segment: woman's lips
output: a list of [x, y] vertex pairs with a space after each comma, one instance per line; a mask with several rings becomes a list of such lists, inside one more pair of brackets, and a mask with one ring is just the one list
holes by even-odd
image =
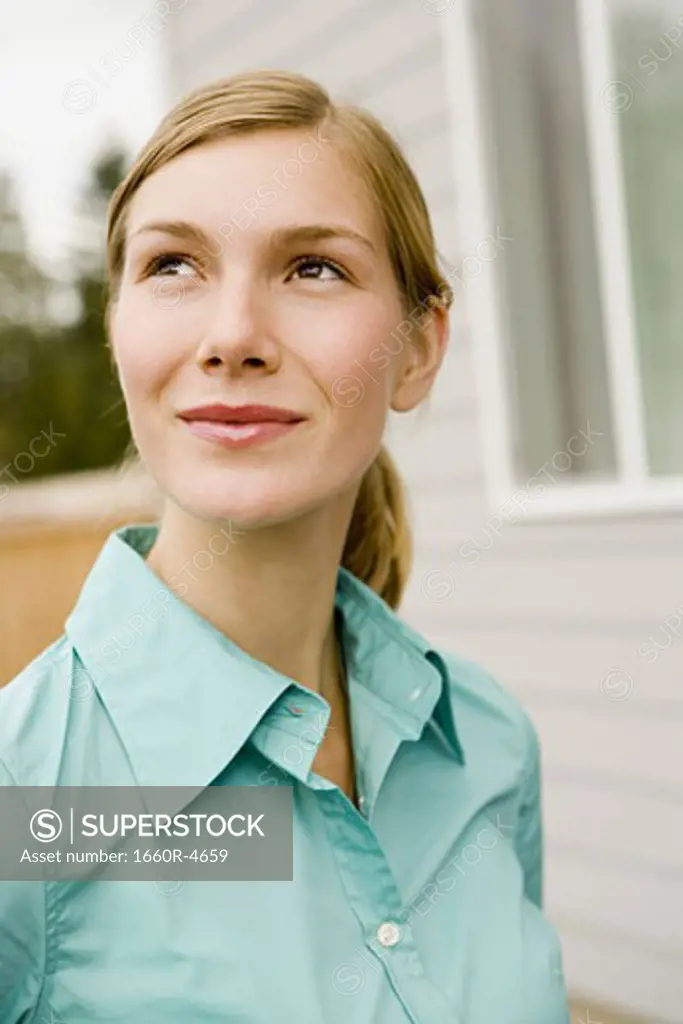
[[231, 423], [196, 419], [184, 421], [191, 432], [197, 436], [223, 445], [232, 448], [241, 448], [261, 443], [293, 431], [303, 420], [285, 422], [270, 420], [259, 421], [248, 423]]

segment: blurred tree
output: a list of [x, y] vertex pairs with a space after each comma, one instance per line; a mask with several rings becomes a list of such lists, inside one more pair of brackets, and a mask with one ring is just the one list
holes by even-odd
[[11, 178], [5, 173], [0, 172], [0, 324], [13, 323], [40, 326], [45, 323], [49, 281], [28, 254], [25, 229], [19, 210]]
[[[29, 317], [37, 304], [44, 282], [33, 278], [35, 269], [26, 251], [19, 215], [4, 207], [0, 220], [14, 226], [14, 248], [0, 254], [0, 267], [14, 264], [13, 277], [7, 272], [6, 294], [16, 297], [8, 316], [0, 321], [0, 471], [8, 469], [1, 482], [6, 485], [11, 473], [18, 481], [31, 477], [105, 467], [119, 462], [130, 439], [123, 399], [111, 361], [104, 328], [105, 279], [104, 264], [104, 226], [108, 199], [124, 173], [124, 155], [118, 152], [107, 152], [97, 162], [79, 210], [79, 248], [72, 254], [75, 271], [73, 286], [80, 307], [75, 320], [65, 325]], [[45, 450], [45, 440], [35, 444], [35, 452], [28, 447], [31, 441], [53, 430], [55, 439], [43, 457], [16, 457]]]

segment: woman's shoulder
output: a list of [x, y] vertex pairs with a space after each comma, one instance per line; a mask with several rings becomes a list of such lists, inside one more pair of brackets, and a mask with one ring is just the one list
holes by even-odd
[[49, 751], [58, 747], [67, 722], [70, 699], [73, 694], [73, 649], [66, 634], [62, 635], [31, 660], [22, 670], [0, 689], [0, 764], [16, 783], [22, 785], [41, 785], [50, 784], [52, 766]]
[[489, 671], [483, 664], [465, 657], [450, 648], [440, 648], [434, 648], [443, 661], [448, 671], [451, 701], [455, 718], [466, 716], [470, 730], [478, 732], [481, 745], [506, 743], [514, 745], [526, 765], [538, 757], [539, 741], [536, 727], [528, 712], [511, 688]]

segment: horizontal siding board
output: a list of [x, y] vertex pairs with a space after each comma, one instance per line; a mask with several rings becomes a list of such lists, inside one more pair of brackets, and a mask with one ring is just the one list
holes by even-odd
[[635, 672], [627, 676], [620, 670], [609, 670], [600, 677], [596, 676], [591, 679], [594, 689], [592, 696], [578, 695], [567, 688], [554, 692], [523, 684], [507, 683], [521, 702], [533, 712], [543, 710], [580, 712], [592, 715], [613, 715], [612, 706], [618, 702], [621, 716], [649, 717], [654, 720], [664, 718], [669, 719], [678, 718], [683, 728], [683, 698], [680, 691], [680, 683], [656, 689], [647, 677], [634, 679]]
[[[311, 49], [329, 47], [335, 38], [344, 38], [360, 29], [364, 20], [381, 17], [388, 0], [378, 0], [371, 10], [360, 0], [346, 0], [323, 4], [308, 0], [296, 0], [295, 4], [286, 5], [273, 0], [251, 0], [247, 5], [240, 1], [236, 9], [217, 0], [204, 0], [200, 4], [195, 1], [184, 8], [185, 18], [175, 20], [173, 42], [175, 55], [187, 67], [199, 72], [227, 59], [236, 62], [239, 67], [280, 66], [276, 56], [302, 48], [307, 52]], [[294, 69], [297, 64], [287, 64]]]
[[[629, 634], [618, 629], [611, 633], [600, 631], [588, 633], [579, 625], [571, 642], [560, 634], [547, 636], [540, 648], [536, 638], [522, 631], [490, 632], [469, 628], [457, 634], [458, 650], [462, 655], [485, 665], [491, 673], [502, 680], [525, 702], [552, 707], [582, 707], [595, 713], [606, 711], [615, 702], [621, 702], [625, 712], [638, 714], [670, 707], [683, 707], [683, 687], [681, 683], [681, 661], [683, 657], [683, 636], [665, 641], [671, 645], [664, 648], [664, 638], [652, 657], [644, 657]], [[611, 675], [620, 668], [627, 676]]]
[[681, 730], [681, 718], [621, 715], [619, 705], [615, 704], [612, 714], [591, 714], [586, 711], [535, 709], [532, 715], [549, 763], [553, 771], [570, 770], [579, 759], [584, 771], [595, 774], [620, 775], [625, 781], [641, 779], [651, 784], [671, 787], [676, 791], [683, 786], [683, 746], [680, 742]]
[[643, 943], [683, 956], [683, 886], [672, 886], [668, 875], [660, 876], [657, 872], [629, 871], [608, 862], [595, 862], [589, 873], [584, 865], [557, 854], [554, 858], [554, 870], [556, 878], [561, 864], [561, 884], [552, 888], [552, 903], [547, 899], [554, 916], [558, 918], [568, 917], [581, 920], [589, 928], [593, 926], [616, 931], [628, 922], [625, 930], [636, 934]]
[[[649, 558], [642, 554], [626, 560], [612, 559], [600, 560], [584, 554], [571, 557], [560, 551], [554, 560], [512, 559], [496, 559], [495, 552], [482, 550], [477, 547], [483, 540], [482, 528], [471, 534], [466, 546], [453, 547], [451, 557], [434, 560], [426, 572], [440, 572], [449, 582], [448, 596], [435, 600], [431, 609], [426, 596], [422, 610], [423, 618], [433, 614], [435, 623], [449, 619], [455, 624], [460, 613], [483, 614], [502, 620], [508, 615], [519, 617], [539, 615], [539, 626], [567, 616], [602, 623], [626, 618], [647, 625], [647, 632], [633, 635], [634, 650], [683, 606], [683, 596], [679, 566], [670, 560]], [[444, 484], [447, 488], [456, 479], [444, 452]], [[481, 556], [475, 565], [462, 555], [461, 548], [467, 553], [473, 551]], [[421, 484], [415, 479], [415, 491]]]
[[[432, 220], [435, 224], [440, 220], [446, 220], [454, 218], [457, 212], [455, 186], [453, 181], [446, 174], [438, 184], [431, 185], [423, 190], [427, 199]], [[449, 257], [450, 269], [461, 264], [464, 254], [456, 237], [456, 251]]]
[[347, 0], [321, 4], [312, 0], [297, 0], [295, 8], [273, 2], [259, 5], [259, 16], [239, 11], [240, 17], [226, 17], [223, 23], [214, 16], [207, 16], [207, 30], [201, 35], [195, 27], [192, 40], [186, 45], [182, 37], [182, 25], [176, 22], [175, 55], [185, 79], [196, 81], [197, 74], [209, 79], [229, 66], [228, 73], [252, 67], [278, 67], [298, 71], [313, 77], [332, 90], [343, 89], [348, 96], [366, 100], [368, 91], [381, 90], [392, 76], [391, 66], [405, 50], [404, 72], [410, 70], [410, 45], [419, 47], [427, 37], [438, 37], [438, 26], [409, 0], [380, 0], [371, 6], [360, 0]]
[[[474, 524], [478, 523], [485, 512], [481, 477], [477, 474], [469, 479], [461, 474], [457, 487], [458, 503], [453, 512], [452, 528], [456, 536], [467, 536]], [[430, 533], [434, 502], [442, 499], [440, 493], [421, 493], [418, 486], [410, 484], [407, 491], [411, 523], [414, 535], [427, 545]], [[442, 614], [441, 609], [426, 601], [423, 597], [415, 607], [411, 607], [411, 613], [420, 615], [423, 623], [433, 631], [444, 625], [451, 626], [454, 620], [450, 612]], [[419, 598], [424, 582], [425, 573], [434, 569], [435, 562], [426, 557], [416, 561], [409, 585], [411, 591]]]
[[[634, 650], [652, 635], [652, 621], [646, 616], [588, 617], [572, 609], [560, 614], [547, 614], [544, 608], [529, 612], [518, 613], [512, 607], [503, 620], [477, 609], [461, 608], [456, 616], [449, 606], [455, 577], [445, 569], [434, 568], [434, 562], [425, 561], [414, 563], [412, 577], [401, 610], [431, 636], [463, 636], [487, 634], [489, 643], [497, 636], [505, 637], [516, 632], [520, 637], [531, 638], [538, 645], [540, 635], [546, 638], [555, 633], [560, 638], [575, 640], [579, 637], [606, 635], [628, 638], [629, 650]], [[463, 496], [463, 515], [472, 516], [478, 502], [478, 495], [473, 488]], [[429, 581], [432, 577], [443, 582], [437, 594], [429, 593]], [[632, 647], [634, 637], [638, 637], [638, 643]], [[412, 522], [417, 520], [414, 512]]]
[[316, 27], [311, 31], [299, 31], [298, 39], [292, 31], [291, 42], [283, 45], [280, 39], [276, 57], [281, 66], [295, 67], [336, 89], [342, 88], [348, 94], [359, 96], [363, 81], [375, 71], [393, 60], [402, 42], [401, 29], [414, 12], [410, 0], [380, 0], [375, 5], [352, 0], [347, 4], [338, 1], [329, 5], [334, 17], [321, 19], [319, 14], [312, 14], [317, 9], [314, 0], [306, 4], [306, 18], [310, 17]]
[[[431, 637], [463, 642], [471, 635], [478, 636], [488, 635], [489, 643], [496, 643], [498, 637], [504, 638], [516, 634], [534, 644], [538, 651], [539, 636], [545, 638], [554, 635], [566, 642], [575, 642], [578, 638], [603, 635], [626, 639], [622, 650], [636, 650], [638, 645], [632, 646], [634, 636], [648, 639], [652, 626], [651, 621], [644, 617], [630, 619], [601, 617], [588, 619], [569, 610], [560, 616], [548, 616], [542, 608], [531, 613], [517, 614], [513, 607], [503, 620], [478, 609], [459, 608], [457, 615], [448, 607], [453, 579], [451, 575], [426, 563], [414, 565], [400, 612]], [[463, 495], [463, 515], [472, 516], [477, 503], [478, 493], [472, 491]], [[414, 512], [410, 521], [415, 522]]]
[[213, 80], [263, 65], [259, 55], [263, 49], [263, 24], [271, 24], [284, 7], [273, 0], [239, 0], [228, 7], [215, 0], [194, 0], [169, 20], [167, 38], [169, 45], [167, 59], [169, 84], [173, 99], [177, 99], [189, 90]]
[[623, 777], [618, 766], [612, 769], [608, 768], [598, 772], [591, 768], [585, 768], [579, 763], [569, 765], [555, 766], [550, 756], [550, 751], [545, 750], [543, 758], [543, 773], [547, 793], [551, 793], [555, 788], [570, 784], [582, 785], [586, 787], [598, 787], [612, 792], [617, 800], [631, 796], [659, 800], [664, 799], [672, 805], [680, 808], [683, 804], [680, 780], [670, 779], [652, 781], [642, 777]]
[[[559, 493], [567, 484], [565, 475], [550, 468], [547, 472], [554, 478], [555, 483], [545, 475], [522, 477], [506, 501], [499, 501], [488, 509], [487, 518], [501, 512], [505, 519], [495, 546], [496, 554], [526, 549], [526, 555], [532, 556], [531, 548], [539, 550], [543, 555], [565, 551], [593, 550], [618, 553], [623, 560], [628, 560], [632, 555], [665, 554], [683, 564], [683, 514], [674, 512], [592, 515], [588, 512], [579, 518], [538, 521], [530, 517], [537, 503], [544, 495], [538, 492], [540, 483], [546, 487], [545, 493]], [[448, 354], [430, 396], [425, 419], [429, 417], [433, 408], [472, 402], [478, 412], [473, 356], [466, 330], [456, 304], [451, 313], [453, 326]], [[451, 544], [454, 538], [448, 527], [452, 511], [458, 499], [456, 494], [445, 491], [439, 506], [443, 518], [435, 523], [429, 540]]]
[[[396, 133], [401, 144], [412, 147], [411, 136], [416, 134], [421, 138], [445, 135], [443, 131], [436, 133], [431, 125], [425, 130], [424, 121], [429, 123], [434, 103], [441, 109], [441, 123], [445, 129], [448, 123], [442, 114], [445, 91], [441, 39], [433, 24], [420, 18], [413, 24], [407, 24], [404, 13], [396, 10], [394, 24], [388, 24], [386, 20], [377, 24], [377, 37], [364, 36], [360, 50], [361, 66], [373, 69], [353, 81], [351, 98], [367, 107], [387, 122], [387, 126]], [[354, 59], [359, 52], [358, 48], [354, 48]], [[382, 60], [373, 66], [380, 54]], [[367, 53], [367, 61], [362, 60]]]
[[[421, 109], [413, 120], [402, 118], [399, 142], [414, 156], [418, 152], [421, 146], [428, 145], [433, 138], [440, 138], [445, 145], [449, 145], [449, 133], [452, 127], [452, 113], [448, 107], [440, 105], [444, 102], [440, 91], [443, 86], [443, 71], [441, 63], [435, 62], [424, 72], [430, 75], [426, 82], [420, 82], [421, 91], [430, 93], [430, 104], [425, 108]], [[450, 162], [447, 160], [444, 167], [446, 171], [451, 172]], [[416, 85], [412, 78], [409, 82], [413, 90]], [[395, 99], [400, 99], [400, 93], [397, 97], [395, 89], [393, 93]]]
[[229, 4], [208, 0], [193, 0], [176, 11], [165, 26], [165, 40], [175, 61], [196, 65], [200, 71], [204, 62], [217, 48], [222, 53], [242, 43], [250, 36], [257, 35], [265, 23], [269, 24], [281, 6], [274, 0], [230, 0]]
[[[424, 427], [437, 430], [444, 429], [449, 429], [458, 423], [479, 430], [479, 410], [474, 397], [458, 390], [457, 399], [451, 398], [447, 401], [442, 401], [438, 404], [431, 402], [429, 398], [421, 404], [418, 411], [421, 418], [421, 423]], [[431, 399], [436, 397], [433, 393]]]
[[456, 416], [450, 419], [441, 416], [436, 424], [431, 424], [428, 415], [422, 418], [415, 417], [408, 423], [394, 426], [388, 433], [388, 443], [395, 451], [397, 461], [408, 484], [418, 488], [425, 479], [433, 479], [447, 487], [461, 476], [481, 475], [482, 455], [477, 421]]
[[[680, 1024], [683, 1001], [683, 977], [679, 964], [680, 954], [669, 949], [662, 943], [655, 947], [637, 941], [637, 936], [628, 941], [622, 926], [615, 930], [591, 931], [578, 921], [563, 920], [557, 923], [561, 939], [565, 976], [570, 990], [623, 1009], [632, 1013], [638, 1013], [647, 1024]], [[584, 1014], [584, 1021], [599, 1024], [601, 1018]]]
[[[680, 520], [659, 520], [655, 517], [634, 522], [596, 523], [578, 521], [574, 523], [526, 523], [521, 509], [516, 522], [507, 521], [499, 527], [500, 535], [488, 553], [497, 561], [535, 558], [538, 562], [554, 559], [559, 551], [570, 556], [581, 553], [604, 557], [606, 561], [651, 558], [655, 560], [683, 558], [683, 532]], [[445, 545], [437, 534], [430, 535], [430, 550], [438, 552], [445, 560], [451, 556], [453, 544], [458, 538], [451, 533]], [[444, 518], [457, 502], [457, 495], [443, 494]], [[497, 510], [491, 506], [480, 524], [482, 528]], [[460, 418], [459, 409], [463, 406], [455, 405], [454, 418]], [[448, 407], [442, 415], [448, 421]], [[467, 402], [464, 395], [458, 402]], [[683, 580], [681, 590], [683, 599]]]
[[419, 120], [429, 109], [429, 89], [436, 81], [442, 97], [445, 89], [441, 63], [441, 46], [439, 36], [432, 26], [421, 21], [412, 24], [406, 18], [406, 12], [396, 8], [391, 19], [377, 20], [353, 41], [342, 56], [353, 60], [353, 74], [344, 73], [343, 59], [334, 74], [330, 68], [326, 73], [321, 60], [317, 65], [306, 64], [307, 73], [319, 76], [338, 99], [362, 105], [380, 118], [402, 143], [405, 129]]
[[[549, 794], [544, 795], [543, 811], [548, 857], [555, 859], [562, 849], [576, 848], [578, 861], [583, 861], [585, 870], [590, 870], [592, 861], [606, 865], [619, 863], [623, 866], [646, 871], [667, 872], [672, 883], [683, 890], [683, 811], [680, 803], [674, 803], [665, 798], [624, 793], [621, 799], [616, 799], [613, 790], [598, 785], [588, 788], [582, 783], [556, 783]], [[683, 801], [683, 780], [680, 794]]]

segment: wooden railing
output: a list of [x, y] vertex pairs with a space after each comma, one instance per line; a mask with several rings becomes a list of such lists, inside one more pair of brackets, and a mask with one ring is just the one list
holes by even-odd
[[82, 584], [110, 532], [126, 522], [154, 521], [159, 513], [159, 495], [153, 483], [138, 463], [123, 468], [55, 477], [14, 485], [0, 502], [0, 685], [4, 685], [63, 632], [64, 623], [75, 602]]

